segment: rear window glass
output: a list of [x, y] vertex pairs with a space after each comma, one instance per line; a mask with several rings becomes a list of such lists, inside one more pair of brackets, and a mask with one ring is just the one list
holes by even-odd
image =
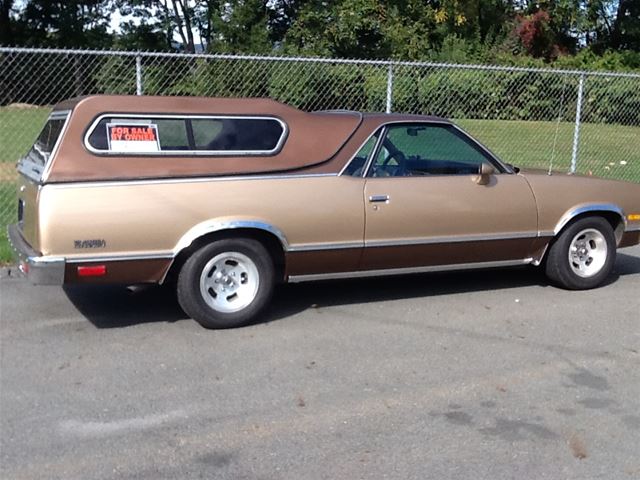
[[66, 116], [57, 116], [49, 118], [27, 155], [28, 159], [35, 164], [44, 166], [48, 160], [61, 133], [66, 120]]
[[48, 119], [31, 148], [18, 164], [19, 171], [36, 181], [40, 181], [43, 173], [49, 161], [55, 147], [61, 135], [67, 119], [69, 112], [53, 112]]
[[284, 123], [274, 118], [186, 117], [150, 117], [108, 116], [102, 118], [93, 126], [88, 135], [87, 142], [90, 149], [99, 153], [114, 154], [132, 153], [137, 154], [196, 154], [231, 155], [272, 154], [279, 150], [285, 135]]

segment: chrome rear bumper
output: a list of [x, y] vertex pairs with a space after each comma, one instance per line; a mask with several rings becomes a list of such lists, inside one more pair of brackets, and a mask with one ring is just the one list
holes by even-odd
[[18, 226], [14, 224], [8, 226], [7, 230], [8, 234], [8, 238], [12, 248], [14, 258], [18, 264], [20, 270], [27, 278], [32, 283], [38, 285], [61, 285], [64, 283], [65, 267], [65, 259], [60, 257], [43, 256], [29, 245], [23, 237]]

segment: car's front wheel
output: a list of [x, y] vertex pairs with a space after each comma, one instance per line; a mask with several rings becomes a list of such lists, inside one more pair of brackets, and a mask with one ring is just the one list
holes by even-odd
[[180, 305], [187, 314], [206, 328], [229, 328], [241, 326], [251, 322], [262, 312], [269, 302], [273, 292], [275, 280], [273, 261], [266, 248], [255, 239], [223, 239], [204, 246], [191, 255], [184, 264], [179, 274], [177, 284], [177, 294]]
[[546, 262], [546, 275], [554, 283], [564, 288], [576, 290], [594, 288], [602, 284], [612, 271], [614, 265], [616, 253], [616, 244], [613, 229], [608, 221], [600, 217], [587, 217], [578, 220], [568, 226], [559, 236], [550, 248]]

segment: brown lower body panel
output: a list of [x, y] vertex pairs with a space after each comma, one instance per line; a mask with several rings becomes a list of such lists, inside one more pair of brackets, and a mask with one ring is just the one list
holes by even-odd
[[[428, 244], [340, 249], [296, 252], [287, 252], [285, 279], [290, 276], [352, 272], [401, 268], [454, 265], [515, 260], [530, 258], [539, 261], [546, 251], [550, 237]], [[163, 280], [172, 263], [172, 259], [149, 259], [70, 263], [65, 266], [65, 283], [106, 284], [125, 284], [158, 283]], [[78, 276], [78, 267], [83, 266], [91, 267], [103, 265], [107, 268], [104, 276]], [[619, 248], [640, 244], [640, 231], [623, 233]]]
[[[537, 261], [544, 253], [550, 238], [525, 238], [514, 239], [411, 245], [291, 252], [287, 253], [285, 278], [292, 276], [323, 274], [418, 267], [454, 265], [504, 261], [531, 258]], [[171, 258], [72, 263], [68, 263], [65, 268], [65, 283], [119, 284], [158, 283], [162, 281], [171, 265]], [[90, 267], [103, 265], [107, 268], [104, 276], [78, 276], [78, 266]], [[624, 234], [620, 247], [640, 244], [640, 232], [630, 232]]]
[[288, 252], [285, 260], [286, 264], [285, 280], [288, 276], [303, 275], [321, 273], [335, 273], [353, 271], [357, 270], [359, 266], [363, 248], [349, 248], [347, 249], [323, 250], [296, 252]]
[[640, 230], [636, 231], [626, 232], [623, 234], [619, 247], [620, 248], [628, 247], [640, 244]]
[[537, 262], [541, 262], [546, 254], [551, 241], [553, 240], [553, 237], [539, 237], [532, 240], [531, 253], [526, 256], [533, 258], [533, 260]]
[[521, 239], [494, 240], [431, 244], [396, 246], [374, 247], [365, 249], [360, 266], [360, 270], [374, 270], [396, 268], [405, 268], [425, 266], [438, 266], [524, 259], [531, 256], [534, 239], [529, 238]]
[[286, 276], [340, 273], [344, 272], [449, 265], [526, 259], [531, 258], [536, 259], [544, 253], [544, 247], [548, 244], [549, 238], [523, 238], [514, 239], [463, 242], [375, 247], [297, 252], [288, 253], [286, 257]]
[[[126, 284], [159, 283], [164, 277], [172, 262], [172, 258], [162, 259], [122, 260], [114, 261], [91, 262], [73, 263], [67, 263], [65, 267], [65, 283], [102, 284]], [[78, 267], [94, 267], [103, 265], [107, 268], [105, 275], [99, 276], [90, 276], [84, 277], [78, 275]]]

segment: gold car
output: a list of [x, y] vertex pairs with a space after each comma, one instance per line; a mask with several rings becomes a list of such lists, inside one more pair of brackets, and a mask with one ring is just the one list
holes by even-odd
[[612, 271], [616, 249], [640, 243], [640, 184], [541, 172], [523, 172], [503, 162], [451, 122], [437, 117], [333, 111], [309, 113], [266, 99], [93, 96], [57, 104], [30, 152], [19, 163], [19, 223], [9, 227], [9, 235], [24, 273], [35, 283], [175, 283], [179, 301], [186, 313], [206, 327], [234, 327], [254, 320], [267, 307], [276, 283], [335, 278], [531, 264], [542, 266], [551, 282], [568, 290], [598, 287]]

